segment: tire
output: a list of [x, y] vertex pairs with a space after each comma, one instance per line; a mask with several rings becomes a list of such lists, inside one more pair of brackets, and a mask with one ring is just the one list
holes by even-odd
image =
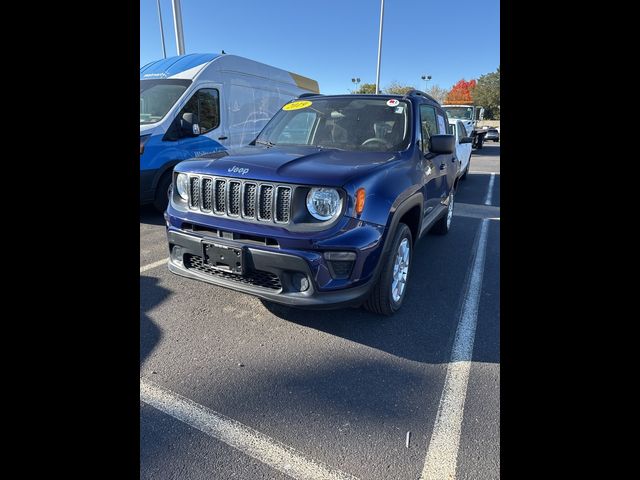
[[[384, 263], [378, 279], [363, 306], [367, 310], [373, 313], [381, 315], [390, 316], [399, 310], [406, 295], [407, 287], [410, 274], [410, 269], [413, 253], [413, 241], [411, 232], [408, 226], [404, 223], [400, 223], [397, 228], [395, 235], [392, 242], [392, 247], [385, 257], [380, 260]], [[401, 273], [396, 275], [395, 279], [403, 278], [403, 280], [400, 293], [397, 289], [392, 292], [394, 286], [394, 275], [397, 260], [401, 262], [400, 265], [407, 265], [404, 267], [404, 275]], [[402, 261], [402, 253], [406, 251], [407, 261]], [[395, 286], [398, 287], [398, 282]]]
[[454, 203], [454, 194], [453, 189], [449, 195], [449, 203], [447, 213], [434, 224], [430, 231], [432, 233], [439, 235], [444, 235], [449, 232], [453, 217]]
[[465, 180], [469, 171], [470, 165], [470, 158], [469, 161], [465, 170], [463, 174], [460, 178], [461, 181]]
[[171, 169], [167, 172], [165, 172], [159, 181], [156, 190], [153, 205], [159, 212], [164, 213], [167, 208], [169, 199], [169, 189], [171, 185], [172, 180]]
[[481, 137], [479, 137], [476, 148], [479, 150], [480, 149], [482, 149], [483, 145], [483, 138]]

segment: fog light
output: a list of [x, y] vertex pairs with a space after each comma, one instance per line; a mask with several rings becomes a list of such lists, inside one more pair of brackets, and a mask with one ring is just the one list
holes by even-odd
[[310, 285], [308, 279], [305, 275], [300, 273], [293, 274], [292, 281], [293, 286], [297, 291], [303, 292], [308, 290]]
[[174, 261], [179, 262], [181, 263], [183, 259], [183, 248], [180, 246], [175, 245], [171, 250], [171, 259]]

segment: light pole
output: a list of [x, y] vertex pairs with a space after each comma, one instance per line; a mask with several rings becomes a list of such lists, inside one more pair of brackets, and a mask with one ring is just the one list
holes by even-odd
[[375, 94], [379, 94], [380, 90], [379, 86], [380, 74], [381, 53], [382, 43], [383, 26], [384, 6], [384, 0], [381, 0], [380, 22], [379, 35], [378, 56], [377, 61], [376, 84], [375, 88], [376, 88]]
[[185, 51], [182, 20], [180, 0], [172, 0], [172, 5], [174, 20], [174, 24], [176, 39], [177, 55], [184, 55]]
[[358, 88], [360, 81], [361, 81], [359, 77], [356, 77], [351, 79], [352, 83], [354, 83], [356, 88], [355, 89], [354, 93], [356, 93], [358, 92]]
[[165, 40], [164, 37], [163, 26], [161, 10], [160, 5], [160, 0], [157, 0], [157, 6], [159, 19], [160, 27], [161, 38], [163, 54], [163, 58], [167, 59], [166, 58]]
[[425, 93], [427, 89], [427, 82], [432, 79], [431, 75], [423, 75], [422, 74], [421, 79], [425, 81]]

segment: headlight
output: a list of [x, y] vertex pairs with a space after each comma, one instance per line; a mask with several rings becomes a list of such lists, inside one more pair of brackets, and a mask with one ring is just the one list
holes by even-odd
[[180, 197], [186, 201], [188, 200], [188, 187], [189, 183], [187, 175], [183, 173], [178, 173], [176, 181], [176, 188], [178, 193]]
[[319, 220], [325, 221], [330, 219], [336, 215], [341, 210], [342, 204], [342, 200], [337, 190], [330, 188], [312, 188], [307, 195], [306, 203], [308, 210], [313, 217]]

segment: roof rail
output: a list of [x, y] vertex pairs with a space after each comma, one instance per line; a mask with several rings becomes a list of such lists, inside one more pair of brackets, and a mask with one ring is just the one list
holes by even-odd
[[439, 103], [436, 99], [422, 91], [415, 89], [408, 91], [404, 96], [402, 100], [406, 100], [408, 97], [413, 96], [422, 96], [435, 102], [439, 104]]
[[323, 94], [317, 93], [304, 93], [300, 95], [296, 98], [303, 98], [311, 96], [319, 96]]

